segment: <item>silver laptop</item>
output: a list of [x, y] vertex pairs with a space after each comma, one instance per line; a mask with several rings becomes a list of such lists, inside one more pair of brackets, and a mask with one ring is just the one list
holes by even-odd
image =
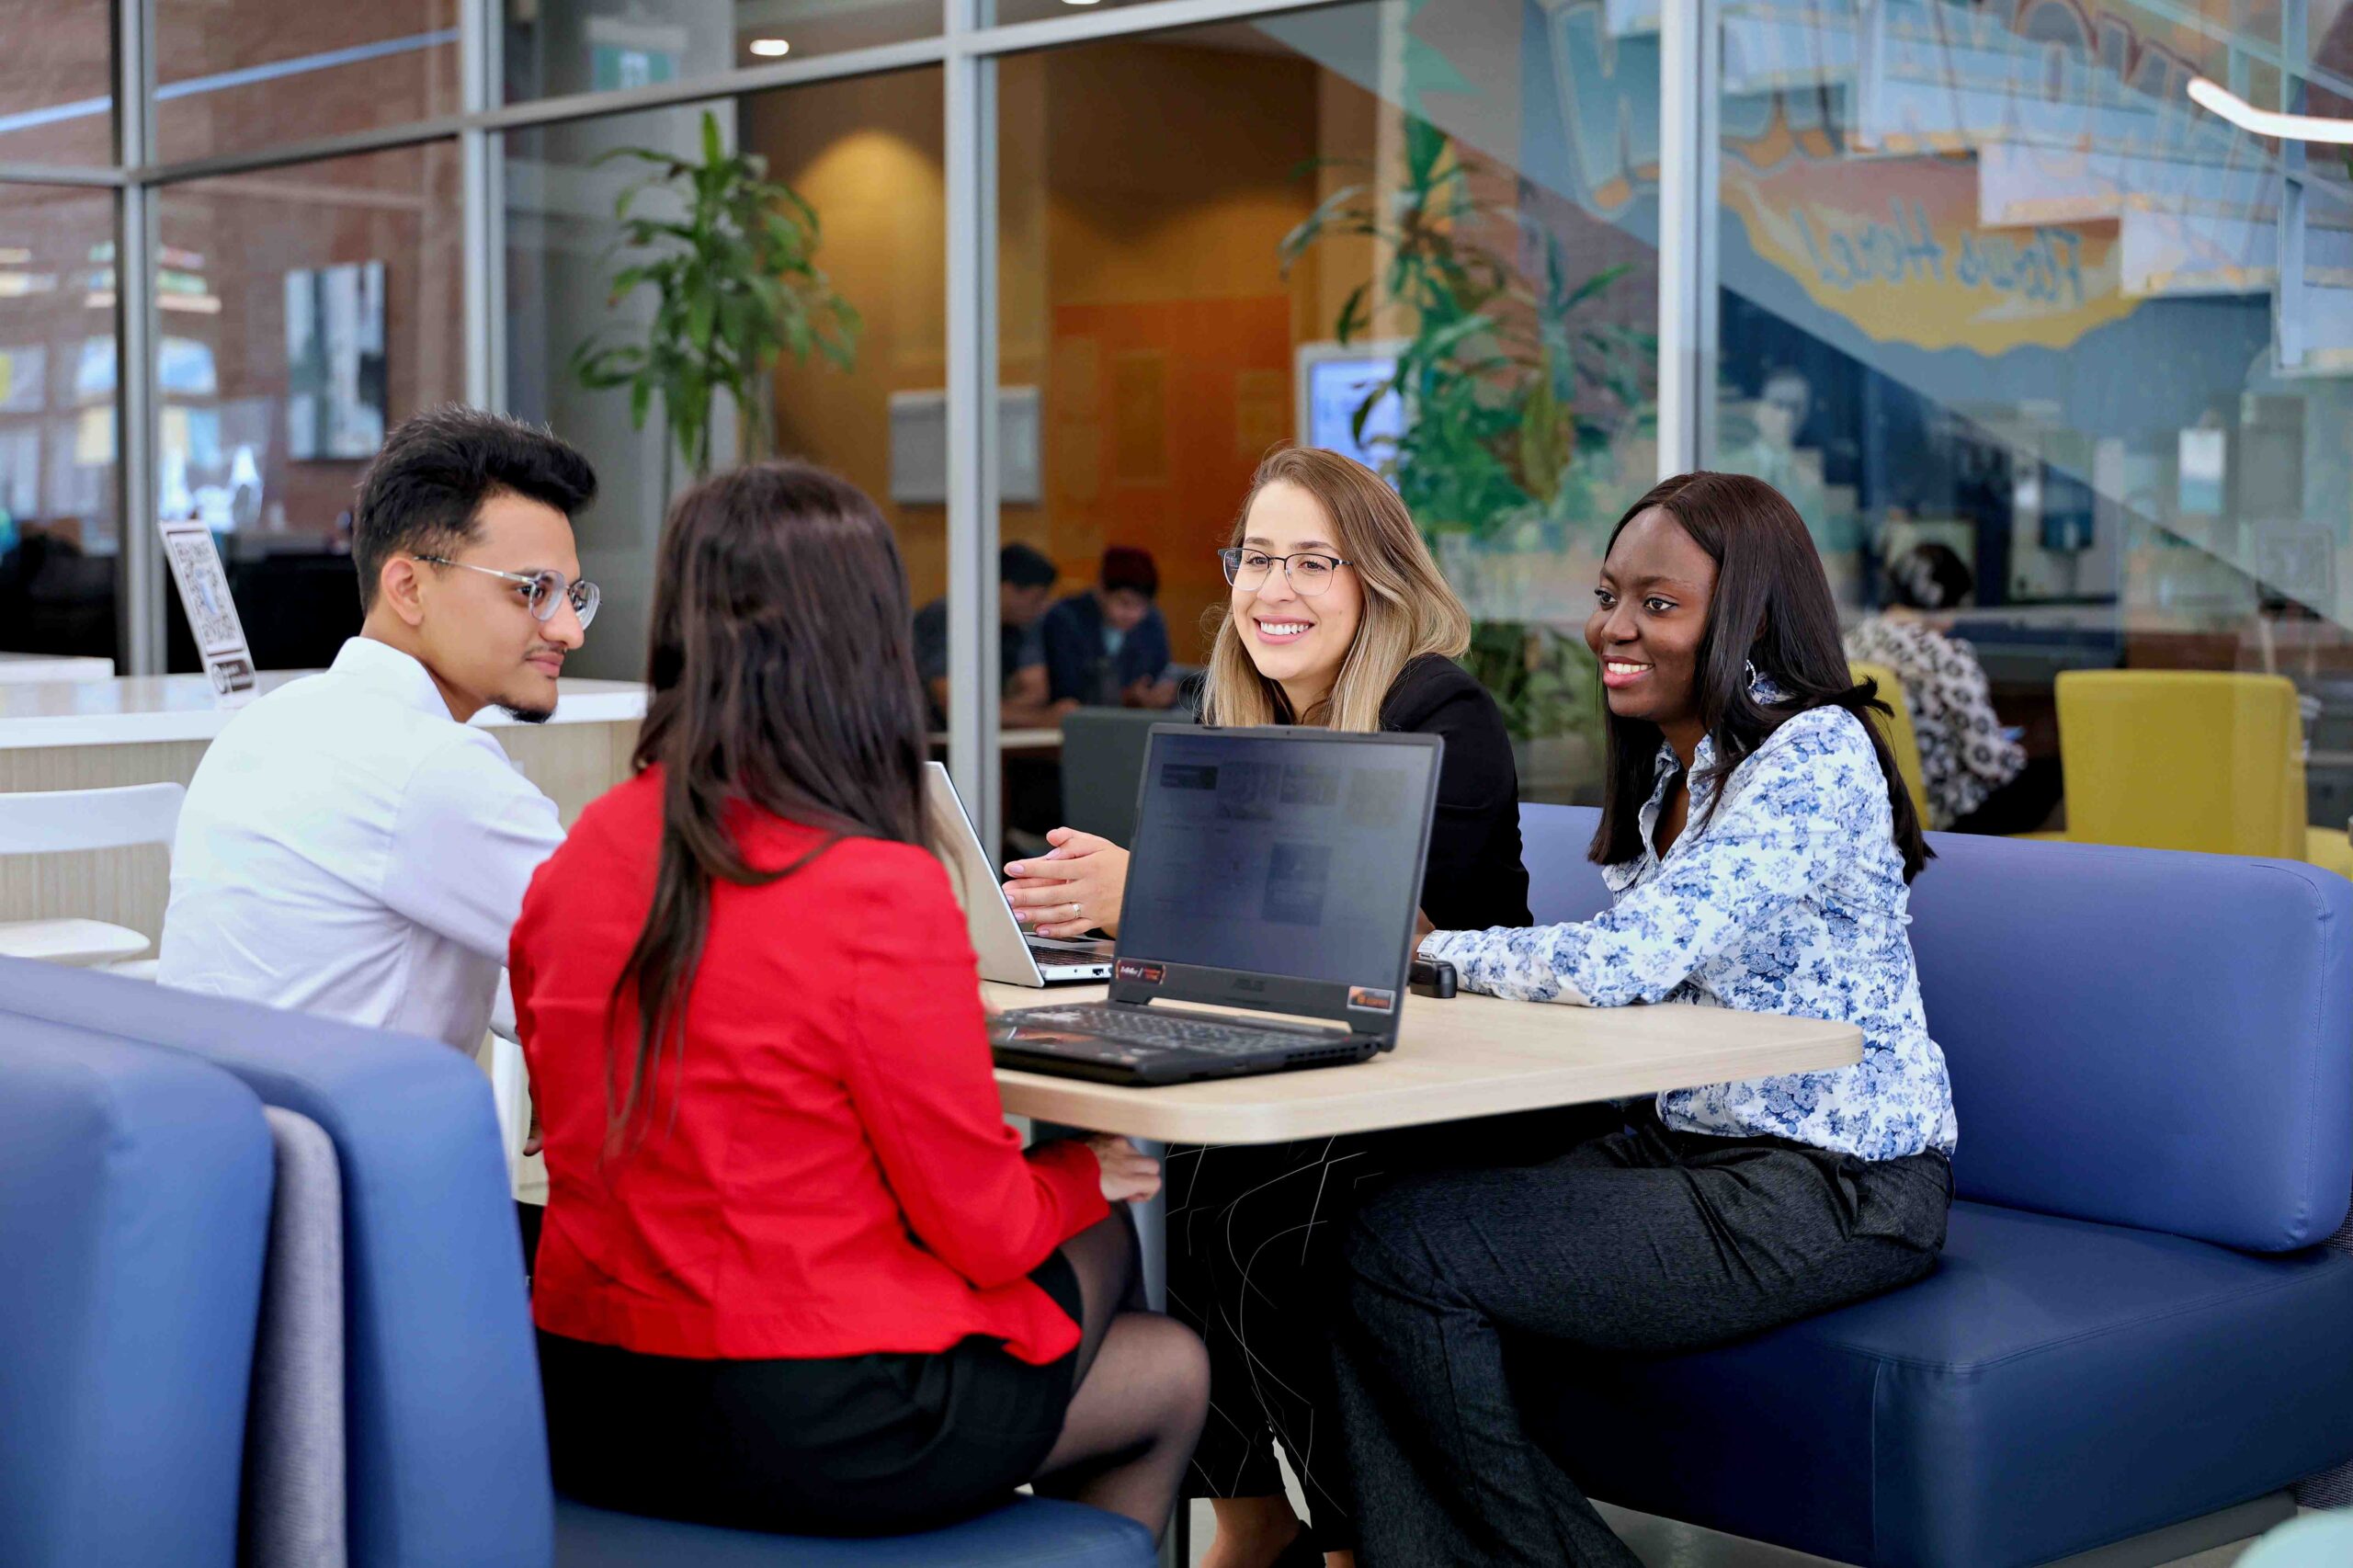
[[1111, 977], [1114, 944], [1108, 941], [1059, 940], [1025, 932], [1003, 896], [1001, 877], [974, 831], [943, 764], [927, 762], [926, 801], [933, 819], [934, 836], [967, 915], [969, 937], [978, 958], [981, 977], [988, 982], [1033, 986], [1104, 983]]

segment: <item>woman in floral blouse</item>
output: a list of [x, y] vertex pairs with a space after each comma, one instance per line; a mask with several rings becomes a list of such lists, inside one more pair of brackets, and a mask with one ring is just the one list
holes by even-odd
[[1662, 483], [1621, 518], [1606, 557], [1586, 638], [1602, 662], [1609, 714], [1605, 801], [1590, 857], [1603, 867], [1615, 903], [1593, 920], [1547, 927], [1429, 934], [1422, 951], [1454, 964], [1466, 989], [1520, 1000], [1602, 1006], [1676, 1001], [1851, 1022], [1863, 1032], [1862, 1062], [1845, 1069], [1675, 1091], [1626, 1108], [1622, 1126], [1558, 1152], [1393, 1179], [1360, 1207], [1349, 1232], [1335, 1362], [1364, 1564], [1566, 1564], [1639, 1568], [1574, 1483], [1529, 1439], [1505, 1375], [1502, 1334], [1538, 1335], [1602, 1355], [1673, 1353], [1743, 1337], [1915, 1280], [1931, 1269], [1944, 1239], [1956, 1130], [1943, 1056], [1927, 1033], [1906, 928], [1909, 883], [1929, 855], [1905, 790], [1847, 672], [1827, 581], [1802, 520], [1777, 491], [1747, 476], [1696, 472]]

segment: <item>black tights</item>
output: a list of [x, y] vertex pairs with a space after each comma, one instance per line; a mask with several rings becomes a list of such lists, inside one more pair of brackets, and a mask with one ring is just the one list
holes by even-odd
[[1060, 1249], [1078, 1278], [1084, 1310], [1074, 1394], [1060, 1436], [1033, 1486], [1040, 1495], [1076, 1500], [1134, 1519], [1159, 1537], [1165, 1527], [1207, 1413], [1208, 1356], [1197, 1335], [1176, 1321], [1146, 1310], [1142, 1296], [1140, 1254], [1132, 1223], [1124, 1210], [1072, 1238]]

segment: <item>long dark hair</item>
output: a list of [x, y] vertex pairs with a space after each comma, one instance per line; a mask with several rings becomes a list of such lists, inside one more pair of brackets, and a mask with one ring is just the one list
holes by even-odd
[[[661, 540], [652, 617], [648, 706], [633, 765], [663, 768], [663, 827], [653, 903], [609, 999], [607, 1074], [609, 1153], [644, 1131], [665, 1050], [685, 1051], [684, 1014], [706, 939], [712, 884], [767, 885], [794, 872], [846, 836], [928, 844], [923, 803], [926, 714], [912, 652], [908, 589], [893, 537], [871, 500], [843, 480], [803, 463], [771, 462], [721, 474], [694, 487], [673, 505]], [[749, 809], [820, 828], [820, 841], [790, 866], [763, 870], [745, 860], [730, 819]], [[620, 1024], [633, 998], [635, 1050]]]
[[[1610, 548], [1632, 519], [1654, 507], [1666, 511], [1717, 565], [1717, 576], [1696, 662], [1700, 717], [1714, 751], [1711, 781], [1720, 786], [1782, 723], [1809, 709], [1843, 707], [1861, 720], [1881, 769], [1893, 817], [1893, 833], [1909, 882], [1932, 856], [1886, 740], [1869, 712], [1890, 713], [1873, 681], [1854, 682], [1843, 650], [1834, 601], [1818, 552], [1795, 508], [1770, 484], [1745, 475], [1697, 471], [1664, 481], [1629, 508], [1611, 533]], [[1652, 722], [1608, 715], [1602, 819], [1587, 853], [1595, 863], [1613, 864], [1637, 858], [1643, 851], [1638, 813], [1654, 791], [1661, 730]], [[1751, 665], [1782, 692], [1782, 699], [1768, 707], [1752, 699], [1747, 668]], [[1720, 788], [1699, 825], [1703, 826], [1722, 797]]]

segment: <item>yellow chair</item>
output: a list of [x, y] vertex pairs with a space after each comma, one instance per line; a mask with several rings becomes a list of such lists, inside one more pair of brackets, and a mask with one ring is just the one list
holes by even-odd
[[2055, 690], [2069, 827], [2063, 836], [2071, 841], [2298, 859], [2353, 876], [2353, 850], [2345, 830], [2308, 826], [2302, 722], [2296, 688], [2286, 677], [2248, 673], [2162, 670], [2067, 671], [2057, 677]]
[[1923, 772], [1915, 723], [1902, 681], [1889, 666], [1869, 662], [1849, 662], [1850, 676], [1859, 683], [1867, 679], [1877, 683], [1879, 699], [1888, 704], [1893, 715], [1870, 714], [1890, 744], [1902, 779], [1925, 829], [1928, 820]]

